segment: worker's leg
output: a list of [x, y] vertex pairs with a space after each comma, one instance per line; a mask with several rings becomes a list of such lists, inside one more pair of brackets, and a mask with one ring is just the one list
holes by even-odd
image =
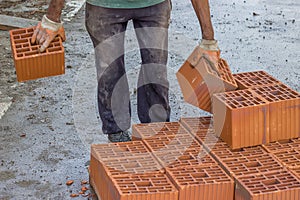
[[98, 89], [98, 106], [100, 115], [103, 125], [102, 127], [103, 133], [108, 134], [117, 133], [126, 130], [130, 127], [130, 112], [129, 89], [124, 64], [124, 37], [127, 24], [129, 19], [121, 9], [110, 9], [86, 4], [86, 27], [89, 33], [95, 48], [95, 60], [97, 69]]
[[136, 10], [133, 21], [140, 48], [142, 63], [141, 69], [139, 74], [138, 87], [138, 114], [139, 118], [142, 123], [170, 121], [170, 110], [168, 92], [169, 84], [167, 78], [167, 67], [166, 67], [168, 55], [168, 31], [171, 7], [169, 0], [166, 0], [165, 2], [149, 7]]

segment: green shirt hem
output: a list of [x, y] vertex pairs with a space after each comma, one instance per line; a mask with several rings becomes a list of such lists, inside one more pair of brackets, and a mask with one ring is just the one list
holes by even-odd
[[116, 8], [123, 9], [138, 8], [142, 8], [152, 6], [163, 2], [166, 0], [87, 0], [87, 3], [97, 6], [108, 8]]

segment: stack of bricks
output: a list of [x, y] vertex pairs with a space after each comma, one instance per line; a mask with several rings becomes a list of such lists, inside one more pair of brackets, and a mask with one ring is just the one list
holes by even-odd
[[137, 137], [135, 141], [124, 143], [93, 145], [92, 149], [90, 171], [90, 181], [101, 200], [140, 199], [163, 200], [167, 199], [190, 200], [216, 200], [220, 199], [231, 200], [273, 199], [288, 200], [297, 200], [300, 196], [300, 139], [293, 139], [234, 150], [225, 142], [214, 134], [212, 125], [213, 121], [211, 117], [201, 117], [199, 118], [183, 118], [178, 122], [139, 124], [133, 126], [133, 131]]
[[232, 149], [236, 149], [264, 144], [271, 142], [300, 137], [300, 94], [280, 82], [265, 72], [261, 71], [255, 72], [248, 72], [233, 75], [239, 87], [239, 90], [229, 92], [214, 94], [213, 99], [213, 105], [214, 127], [216, 134], [229, 145]]
[[98, 197], [102, 200], [120, 200], [143, 199], [159, 200], [162, 199], [178, 200], [178, 192], [177, 190], [165, 173], [165, 171], [149, 151], [142, 141], [132, 141], [134, 142], [92, 145], [91, 150], [91, 158], [89, 171], [90, 173], [90, 182], [94, 189]]
[[[234, 195], [234, 181], [205, 149], [203, 145], [179, 122], [174, 122], [170, 123], [163, 123], [139, 124], [133, 126], [133, 130], [135, 141], [122, 143], [112, 143], [108, 144], [92, 145], [91, 152], [91, 160], [89, 169], [90, 175], [90, 182], [95, 190], [98, 197], [102, 200], [128, 200], [132, 199], [167, 200], [204, 200], [233, 199]], [[206, 119], [210, 122], [210, 117]], [[217, 193], [214, 191], [221, 190]]]
[[216, 139], [212, 142], [201, 139], [201, 138], [205, 138], [205, 132], [207, 133], [206, 137], [217, 137], [211, 134], [211, 130], [212, 118], [210, 123], [206, 122], [204, 124], [211, 124], [205, 127], [201, 122], [208, 121], [207, 117], [203, 118], [183, 118], [179, 121], [194, 135], [199, 135], [200, 132], [201, 134], [200, 140], [211, 155], [218, 162], [228, 175], [234, 179], [236, 187], [235, 188], [235, 200], [255, 200], [266, 199], [295, 200], [300, 198], [300, 139], [292, 139], [279, 142], [275, 142], [268, 144], [232, 150], [228, 144], [220, 139]]
[[10, 38], [13, 55], [17, 77], [17, 79], [19, 82], [41, 78], [46, 77], [64, 74], [65, 73], [64, 60], [64, 49], [61, 38], [57, 37], [52, 41], [47, 49], [43, 52], [38, 52], [41, 45], [37, 44], [31, 44], [31, 38], [34, 31], [34, 27], [29, 28], [10, 30]]

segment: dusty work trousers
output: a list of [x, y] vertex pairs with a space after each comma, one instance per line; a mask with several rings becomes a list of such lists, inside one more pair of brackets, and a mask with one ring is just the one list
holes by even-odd
[[86, 27], [95, 48], [95, 61], [97, 70], [98, 90], [98, 106], [101, 119], [103, 124], [102, 129], [104, 134], [114, 133], [130, 129], [131, 115], [130, 99], [129, 88], [124, 63], [124, 45], [125, 33], [128, 21], [132, 20], [134, 26], [134, 30], [139, 44], [142, 63], [139, 73], [137, 90], [138, 118], [143, 123], [170, 121], [170, 112], [168, 91], [169, 85], [167, 78], [168, 36], [168, 30], [170, 17], [171, 5], [170, 0], [164, 2], [150, 7], [134, 9], [117, 9], [107, 8], [86, 4]]

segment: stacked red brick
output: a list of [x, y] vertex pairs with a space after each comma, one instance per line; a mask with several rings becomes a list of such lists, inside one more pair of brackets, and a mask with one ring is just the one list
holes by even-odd
[[98, 197], [102, 200], [120, 200], [143, 199], [159, 200], [163, 199], [178, 200], [178, 191], [166, 175], [165, 171], [149, 151], [142, 141], [135, 141], [133, 142], [108, 144], [92, 145], [91, 149], [90, 176], [90, 180], [91, 184], [95, 190]]
[[[286, 141], [272, 143], [261, 146], [250, 147], [237, 150], [233, 150], [224, 142], [211, 133], [210, 127], [211, 121], [209, 124], [206, 116], [205, 118], [182, 118], [181, 121], [188, 130], [194, 135], [200, 135], [199, 139], [203, 142], [203, 144], [213, 157], [230, 176], [234, 178], [236, 184], [235, 197], [236, 200], [248, 200], [252, 199], [259, 200], [277, 199], [284, 200], [295, 200], [300, 198], [300, 154], [298, 153], [300, 149], [300, 139], [294, 139]], [[215, 139], [205, 140], [207, 137], [211, 138], [215, 137]], [[203, 120], [207, 126], [203, 127]], [[205, 131], [207, 135], [205, 137]], [[217, 194], [218, 190], [215, 191]]]
[[240, 90], [229, 92], [215, 94], [213, 98], [213, 103], [214, 127], [217, 135], [218, 135], [234, 149], [258, 145], [280, 140], [295, 138], [300, 137], [300, 94], [281, 83], [273, 77], [262, 71], [250, 72], [233, 75], [238, 84]]
[[33, 34], [34, 28], [33, 26], [32, 28], [18, 29], [10, 31], [10, 36], [11, 44], [15, 66], [18, 81], [24, 81], [29, 80], [51, 76], [60, 75], [65, 73], [64, 60], [64, 48], [60, 37], [55, 38], [50, 44], [44, 53], [39, 52], [40, 45], [31, 43], [31, 38]]
[[[207, 152], [193, 134], [191, 134], [185, 129], [183, 125], [177, 122], [171, 123], [156, 123], [140, 125], [133, 125], [133, 131], [134, 135], [144, 136], [146, 132], [151, 137], [144, 137], [143, 141], [166, 170], [168, 176], [179, 191], [179, 200], [194, 200], [192, 199], [202, 200], [233, 199], [234, 183], [231, 178], [227, 175]], [[210, 118], [202, 119], [201, 126], [204, 129], [209, 126]], [[220, 192], [215, 193], [216, 189]], [[156, 127], [161, 127], [160, 129]]]

